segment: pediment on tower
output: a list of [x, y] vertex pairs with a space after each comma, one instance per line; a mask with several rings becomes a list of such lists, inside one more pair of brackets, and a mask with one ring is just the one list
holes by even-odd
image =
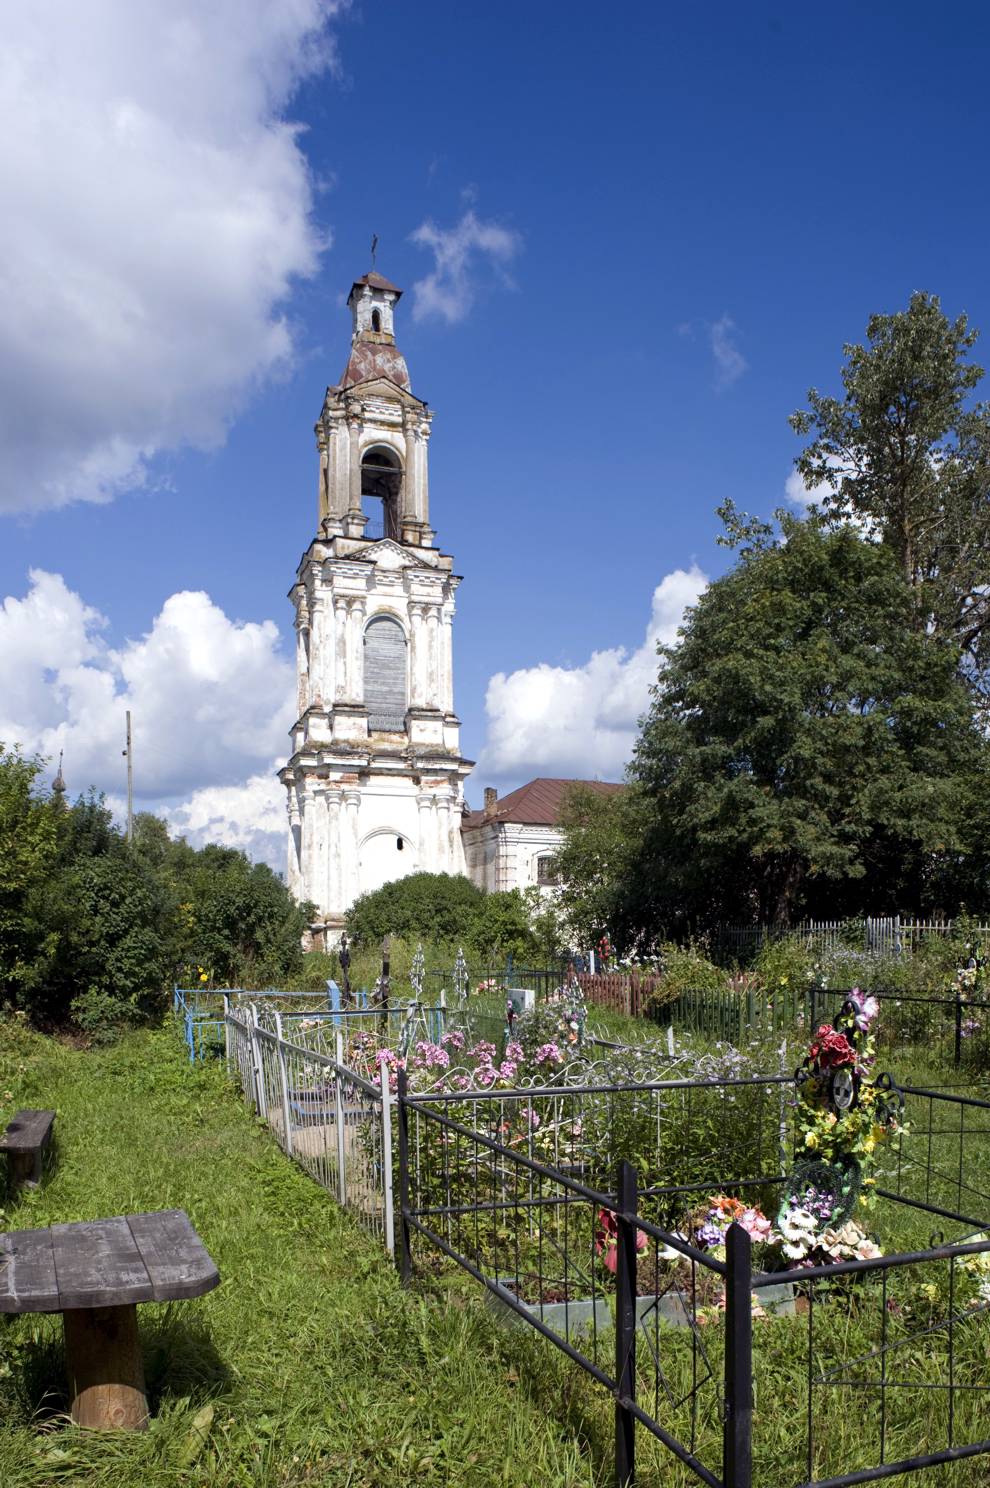
[[363, 561], [372, 563], [377, 567], [387, 571], [395, 571], [412, 567], [422, 567], [422, 559], [418, 556], [414, 556], [392, 539], [381, 539], [360, 553]]
[[367, 399], [379, 399], [410, 408], [421, 408], [425, 405], [407, 389], [400, 386], [386, 377], [375, 377], [349, 386], [347, 392], [352, 398]]

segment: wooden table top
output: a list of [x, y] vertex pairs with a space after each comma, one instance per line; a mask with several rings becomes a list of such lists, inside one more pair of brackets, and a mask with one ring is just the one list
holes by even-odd
[[51, 1312], [197, 1297], [219, 1285], [218, 1271], [184, 1211], [174, 1209], [0, 1234], [0, 1313]]

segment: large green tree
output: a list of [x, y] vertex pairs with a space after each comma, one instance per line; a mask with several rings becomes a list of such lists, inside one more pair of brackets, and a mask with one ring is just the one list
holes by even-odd
[[972, 699], [959, 677], [954, 643], [915, 626], [913, 592], [889, 548], [865, 540], [850, 525], [827, 531], [818, 522], [784, 518], [783, 542], [749, 550], [732, 571], [711, 585], [690, 615], [678, 646], [664, 649], [659, 679], [631, 770], [644, 810], [631, 864], [624, 873], [616, 926], [626, 942], [732, 917], [785, 922], [800, 913], [841, 914], [931, 907], [949, 895], [982, 893], [984, 861], [980, 826], [988, 778], [987, 742], [974, 721]]
[[958, 645], [967, 678], [986, 694], [990, 659], [990, 405], [972, 400], [984, 370], [967, 359], [977, 337], [964, 315], [950, 321], [936, 296], [916, 292], [905, 312], [870, 317], [865, 344], [846, 344], [843, 372], [844, 397], [836, 398], [811, 389], [808, 408], [792, 414], [790, 423], [800, 435], [814, 435], [796, 463], [807, 487], [819, 489], [823, 513], [832, 523], [856, 522], [865, 536], [888, 548], [914, 597], [913, 624]]
[[643, 824], [643, 804], [640, 792], [631, 786], [625, 792], [604, 794], [577, 781], [566, 793], [561, 803], [560, 824], [564, 830], [564, 840], [553, 860], [558, 880], [557, 907], [570, 944], [586, 948], [595, 947], [603, 934], [610, 934], [619, 917], [630, 917], [635, 883], [634, 867]]

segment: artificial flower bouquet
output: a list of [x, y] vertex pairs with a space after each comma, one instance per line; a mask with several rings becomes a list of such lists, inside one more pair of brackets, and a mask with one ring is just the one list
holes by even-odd
[[872, 1079], [876, 1056], [873, 1026], [878, 1010], [878, 1001], [854, 988], [832, 1026], [822, 1023], [812, 1038], [806, 1058], [798, 1074], [796, 1134], [798, 1146], [805, 1156], [851, 1172], [855, 1163], [857, 1186], [861, 1183], [860, 1203], [867, 1208], [872, 1202], [873, 1180], [865, 1176], [878, 1146], [906, 1129], [897, 1092], [887, 1078]]

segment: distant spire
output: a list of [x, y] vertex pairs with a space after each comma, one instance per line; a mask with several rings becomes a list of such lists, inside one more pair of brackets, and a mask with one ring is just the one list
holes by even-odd
[[64, 806], [65, 802], [66, 786], [62, 769], [63, 751], [60, 751], [58, 771], [52, 783], [52, 791], [53, 795], [56, 799], [56, 804]]

